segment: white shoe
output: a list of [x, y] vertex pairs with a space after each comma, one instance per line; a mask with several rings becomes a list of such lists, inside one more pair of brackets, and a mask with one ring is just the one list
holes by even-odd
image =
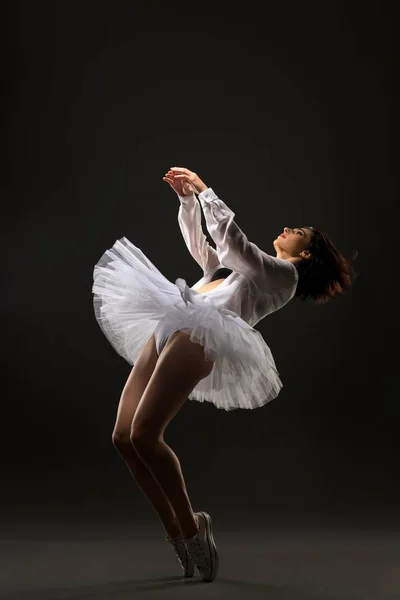
[[190, 538], [182, 539], [188, 553], [201, 574], [204, 581], [213, 581], [217, 574], [219, 566], [219, 558], [217, 549], [214, 540], [212, 530], [212, 524], [210, 515], [204, 512], [196, 512], [199, 524], [199, 532], [194, 536]]
[[166, 541], [170, 544], [176, 555], [179, 561], [182, 568], [183, 574], [186, 577], [193, 577], [194, 573], [194, 563], [189, 555], [183, 542], [181, 532], [175, 538], [171, 538], [165, 537]]

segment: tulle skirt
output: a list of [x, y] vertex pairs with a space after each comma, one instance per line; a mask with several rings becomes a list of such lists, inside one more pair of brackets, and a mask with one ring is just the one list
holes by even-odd
[[102, 330], [113, 347], [132, 366], [154, 332], [158, 352], [162, 349], [169, 335], [178, 330], [188, 333], [192, 342], [203, 345], [206, 360], [214, 360], [212, 372], [197, 384], [188, 397], [191, 401], [212, 402], [216, 407], [227, 411], [240, 408], [251, 409], [263, 406], [277, 396], [282, 386], [271, 352], [261, 334], [228, 308], [214, 305], [212, 295], [202, 294], [189, 287], [184, 279], [179, 278], [173, 283], [166, 278], [139, 248], [123, 237], [104, 253], [94, 268], [93, 297], [95, 316]]

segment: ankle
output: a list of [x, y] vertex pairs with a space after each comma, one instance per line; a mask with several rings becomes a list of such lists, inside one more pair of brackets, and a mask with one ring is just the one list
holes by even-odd
[[183, 539], [185, 539], [193, 537], [197, 534], [199, 533], [199, 523], [198, 519], [194, 514], [194, 524], [190, 528], [182, 530], [182, 535]]
[[177, 537], [181, 532], [181, 530], [178, 521], [173, 521], [166, 526], [164, 525], [165, 532], [168, 539], [173, 539]]
[[166, 530], [166, 535], [169, 540], [174, 539], [179, 535], [181, 534], [181, 530], [179, 528], [177, 529], [172, 529]]

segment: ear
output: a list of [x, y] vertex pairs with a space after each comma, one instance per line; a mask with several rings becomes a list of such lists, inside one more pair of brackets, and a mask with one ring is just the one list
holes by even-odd
[[306, 259], [310, 259], [311, 258], [311, 254], [309, 250], [305, 250], [301, 252], [300, 255], [301, 256]]

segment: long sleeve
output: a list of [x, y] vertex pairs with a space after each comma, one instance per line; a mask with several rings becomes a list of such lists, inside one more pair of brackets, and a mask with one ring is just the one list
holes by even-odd
[[289, 262], [270, 255], [263, 251], [255, 244], [249, 240], [245, 234], [234, 221], [235, 214], [215, 193], [211, 187], [199, 194], [199, 198], [206, 221], [207, 228], [216, 245], [218, 257], [222, 265], [257, 280], [269, 291], [273, 288], [290, 287], [297, 279], [296, 268]]
[[205, 274], [214, 271], [219, 265], [219, 259], [216, 251], [208, 242], [202, 229], [201, 218], [201, 207], [194, 193], [190, 196], [178, 196], [180, 201], [180, 205], [178, 213], [178, 222], [185, 242], [192, 256], [200, 266]]

